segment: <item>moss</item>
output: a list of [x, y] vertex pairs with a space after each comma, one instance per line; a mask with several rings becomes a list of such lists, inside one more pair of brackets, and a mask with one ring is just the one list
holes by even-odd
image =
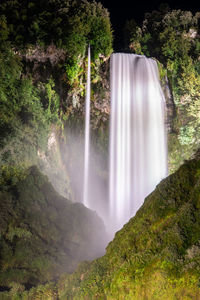
[[12, 282], [19, 284], [32, 286], [37, 284], [46, 282], [50, 280], [55, 279], [64, 272], [71, 272], [80, 261], [84, 259], [90, 259], [97, 255], [96, 251], [99, 247], [99, 255], [104, 248], [102, 240], [106, 237], [103, 224], [96, 214], [85, 208], [82, 204], [72, 203], [57, 193], [44, 175], [43, 176], [35, 166], [25, 171], [21, 177], [16, 172], [17, 180], [8, 180], [8, 172], [4, 174], [4, 187], [0, 194], [0, 287], [9, 287]]
[[162, 181], [157, 187], [154, 192], [147, 197], [143, 205], [134, 218], [131, 219], [120, 231], [116, 233], [114, 240], [108, 246], [105, 256], [90, 263], [84, 263], [80, 265], [76, 272], [71, 275], [63, 276], [57, 283], [58, 299], [136, 299], [166, 299], [170, 300], [175, 299], [199, 299], [200, 295], [200, 287], [199, 283], [200, 267], [199, 263], [200, 251], [199, 237], [200, 235], [200, 214], [199, 210], [200, 196], [200, 160], [197, 158], [186, 162], [179, 170]]

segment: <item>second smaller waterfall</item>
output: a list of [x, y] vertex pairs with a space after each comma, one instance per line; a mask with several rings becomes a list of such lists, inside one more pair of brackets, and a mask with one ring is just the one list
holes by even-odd
[[91, 62], [90, 64], [91, 60], [90, 45], [88, 48], [88, 60], [87, 79], [86, 91], [85, 110], [85, 138], [84, 157], [84, 175], [83, 194], [83, 204], [88, 207], [89, 207], [88, 193], [88, 189], [89, 169], [89, 162], [90, 142], [90, 84]]

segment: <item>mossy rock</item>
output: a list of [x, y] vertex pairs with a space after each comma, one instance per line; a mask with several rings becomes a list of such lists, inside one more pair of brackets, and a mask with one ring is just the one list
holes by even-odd
[[[200, 299], [200, 182], [200, 150], [194, 159], [186, 162], [175, 173], [164, 179], [146, 199], [143, 205], [136, 215], [116, 234], [114, 239], [108, 246], [104, 256], [91, 262], [82, 262], [76, 271], [70, 275], [62, 275], [58, 282], [38, 287], [25, 292], [18, 290], [15, 294], [18, 298], [23, 300], [42, 299], [60, 300], [73, 299], [118, 299], [153, 300], [160, 299], [173, 300]], [[0, 293], [0, 299], [13, 299], [10, 293]]]
[[179, 169], [179, 170], [162, 181], [157, 187], [146, 199], [143, 205], [134, 218], [131, 219], [120, 231], [116, 233], [114, 240], [108, 245], [106, 255], [89, 263], [82, 263], [77, 270], [77, 271], [70, 275], [64, 276], [57, 283], [58, 299], [64, 300], [69, 299], [122, 299], [149, 300], [164, 299], [169, 300], [176, 299], [180, 300], [185, 299], [200, 299], [200, 183], [200, 155], [197, 155], [195, 159], [186, 162]]
[[35, 166], [30, 168], [17, 180], [3, 180], [8, 184], [0, 187], [0, 287], [10, 287], [13, 283], [20, 284], [30, 287], [53, 279], [57, 279], [63, 272], [72, 272], [78, 263], [85, 259], [91, 259], [103, 254], [105, 244], [106, 236], [103, 224], [95, 212], [89, 210], [79, 203], [73, 203], [58, 194], [51, 185], [46, 176], [42, 175]]

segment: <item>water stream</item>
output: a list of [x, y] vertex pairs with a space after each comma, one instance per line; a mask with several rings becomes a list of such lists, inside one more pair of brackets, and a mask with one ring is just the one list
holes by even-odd
[[89, 165], [90, 145], [90, 95], [91, 91], [90, 84], [91, 62], [91, 60], [90, 45], [88, 48], [88, 60], [87, 79], [86, 89], [85, 108], [85, 137], [84, 156], [84, 174], [83, 193], [83, 204], [89, 208], [89, 198], [88, 191], [89, 171]]
[[142, 56], [131, 54], [116, 53], [111, 55], [111, 105], [110, 128], [110, 151], [109, 155], [110, 159], [109, 174], [109, 197], [110, 225], [113, 231], [117, 230], [133, 216], [143, 203], [146, 196], [153, 191], [156, 186], [167, 174], [167, 150], [164, 117], [165, 101], [160, 84], [158, 69], [156, 61]]

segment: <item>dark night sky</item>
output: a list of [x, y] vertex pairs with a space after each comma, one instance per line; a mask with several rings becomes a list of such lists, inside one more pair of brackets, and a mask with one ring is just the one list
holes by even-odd
[[130, 0], [97, 0], [97, 2], [101, 2], [103, 6], [109, 10], [111, 22], [114, 30], [115, 41], [114, 46], [115, 50], [118, 50], [119, 45], [123, 43], [121, 42], [122, 34], [122, 30], [126, 20], [133, 18], [139, 23], [143, 21], [145, 13], [158, 9], [161, 3], [168, 3], [171, 9], [175, 9], [188, 10], [194, 12], [200, 11], [200, 6], [197, 0], [188, 0], [186, 2], [179, 0], [169, 1], [149, 0], [136, 0], [138, 1]]

